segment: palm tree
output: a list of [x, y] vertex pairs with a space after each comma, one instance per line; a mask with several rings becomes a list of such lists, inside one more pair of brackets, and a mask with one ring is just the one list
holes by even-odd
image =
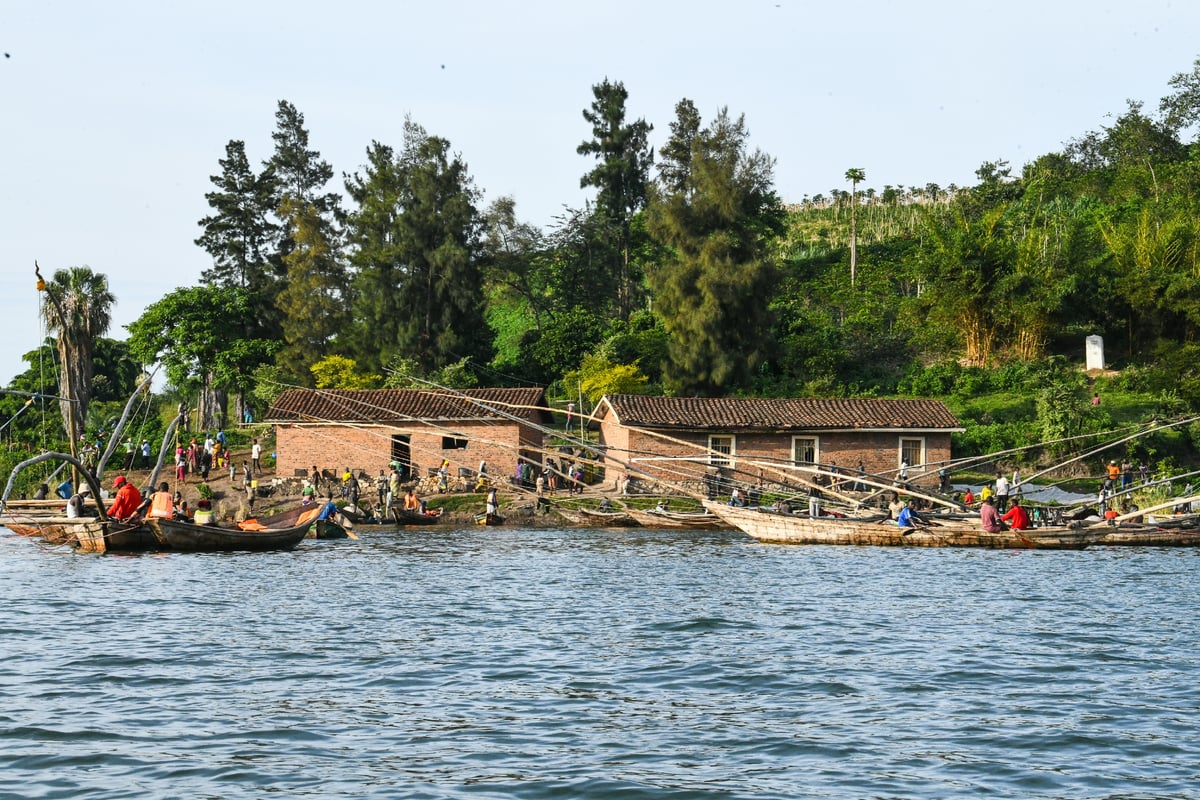
[[111, 311], [115, 298], [108, 288], [107, 278], [85, 266], [57, 270], [50, 282], [45, 281], [35, 261], [38, 288], [46, 292], [47, 302], [42, 305], [42, 315], [50, 332], [57, 335], [57, 347], [60, 364], [60, 405], [72, 455], [77, 455], [78, 437], [83, 430], [91, 396], [94, 373], [93, 356], [95, 341], [106, 333], [111, 321]]
[[850, 274], [851, 286], [855, 284], [856, 268], [856, 190], [857, 184], [865, 179], [865, 171], [861, 168], [850, 168], [845, 173], [845, 179], [852, 183], [851, 202], [851, 226], [850, 249]]

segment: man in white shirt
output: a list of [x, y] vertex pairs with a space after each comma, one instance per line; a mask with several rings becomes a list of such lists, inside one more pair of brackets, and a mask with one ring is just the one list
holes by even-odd
[[1002, 473], [997, 472], [995, 483], [995, 499], [996, 511], [1001, 514], [1006, 511], [1009, 499], [1010, 489], [1009, 483]]

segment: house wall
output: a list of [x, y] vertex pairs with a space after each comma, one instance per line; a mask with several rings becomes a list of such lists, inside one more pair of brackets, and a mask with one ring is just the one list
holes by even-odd
[[[860, 459], [866, 472], [894, 476], [900, 463], [900, 439], [924, 439], [926, 468], [912, 463], [909, 471], [910, 481], [929, 486], [937, 483], [938, 464], [950, 460], [950, 433], [891, 433], [850, 431], [811, 433], [785, 432], [722, 432], [718, 435], [734, 435], [734, 452], [731, 458], [739, 480], [753, 481], [761, 468], [745, 463], [756, 460], [775, 460], [790, 463], [793, 457], [793, 436], [817, 437], [820, 462], [827, 467], [835, 465], [848, 471], [856, 469]], [[625, 468], [616, 464], [620, 460], [631, 461], [635, 468], [633, 474], [648, 473], [652, 478], [668, 482], [698, 481], [709, 466], [709, 432], [689, 432], [671, 431], [666, 438], [640, 429], [625, 428], [607, 419], [601, 426], [601, 441], [608, 448], [609, 463], [622, 473]], [[614, 481], [620, 476], [610, 468], [605, 480]], [[772, 476], [764, 470], [764, 480], [771, 482]]]
[[[347, 468], [374, 476], [391, 461], [392, 435], [409, 435], [412, 462], [416, 476], [423, 476], [440, 466], [443, 459], [449, 459], [452, 475], [461, 467], [476, 471], [481, 459], [487, 460], [489, 474], [507, 476], [514, 474], [519, 450], [523, 447], [541, 447], [541, 434], [530, 427], [513, 423], [456, 423], [443, 427], [414, 426], [405, 428], [374, 425], [276, 425], [277, 449], [277, 476], [284, 477], [309, 473], [314, 465], [321, 470], [330, 470], [339, 475]], [[443, 449], [443, 438], [450, 435], [450, 429], [457, 437], [467, 440], [467, 447]]]
[[602, 420], [599, 427], [599, 442], [601, 446], [602, 459], [604, 464], [602, 482], [607, 484], [616, 489], [621, 476], [626, 473], [627, 469], [624, 463], [630, 460], [630, 448], [629, 444], [630, 430], [616, 423], [611, 416], [605, 416]]

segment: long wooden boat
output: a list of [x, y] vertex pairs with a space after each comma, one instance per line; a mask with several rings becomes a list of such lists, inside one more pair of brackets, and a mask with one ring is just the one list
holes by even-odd
[[583, 507], [571, 508], [555, 505], [553, 511], [573, 525], [588, 527], [635, 527], [639, 524], [626, 510], [602, 511]]
[[291, 549], [307, 536], [314, 521], [309, 520], [291, 527], [248, 530], [210, 525], [199, 525], [189, 522], [153, 518], [146, 520], [145, 527], [154, 532], [160, 546], [165, 550], [187, 552], [264, 551]]
[[1005, 549], [1040, 549], [1079, 550], [1101, 541], [1110, 532], [1105, 528], [1046, 527], [1022, 531], [1008, 530], [994, 533], [983, 531], [977, 522], [956, 521], [938, 522], [926, 528], [900, 528], [891, 520], [870, 521], [856, 518], [816, 517], [779, 513], [765, 509], [727, 506], [707, 500], [704, 504], [708, 510], [759, 541], [773, 543], [827, 545], [912, 547], [963, 547]]
[[1178, 547], [1191, 547], [1200, 546], [1200, 530], [1167, 527], [1147, 526], [1143, 527], [1123, 528], [1108, 531], [1098, 543], [1103, 545], [1118, 546]]
[[657, 509], [643, 510], [629, 508], [626, 513], [640, 526], [645, 528], [664, 529], [726, 530], [734, 527], [720, 517], [705, 511], [695, 512], [675, 512]]

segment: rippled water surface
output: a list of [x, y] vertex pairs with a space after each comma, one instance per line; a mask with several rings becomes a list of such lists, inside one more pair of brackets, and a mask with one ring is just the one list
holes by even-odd
[[360, 541], [306, 542], [293, 552], [275, 554], [88, 556], [0, 533], [0, 797], [100, 797], [763, 798], [1200, 798], [1200, 596], [1194, 576], [1200, 550], [1108, 549], [1054, 553], [765, 546], [736, 533], [483, 529], [365, 533]]

